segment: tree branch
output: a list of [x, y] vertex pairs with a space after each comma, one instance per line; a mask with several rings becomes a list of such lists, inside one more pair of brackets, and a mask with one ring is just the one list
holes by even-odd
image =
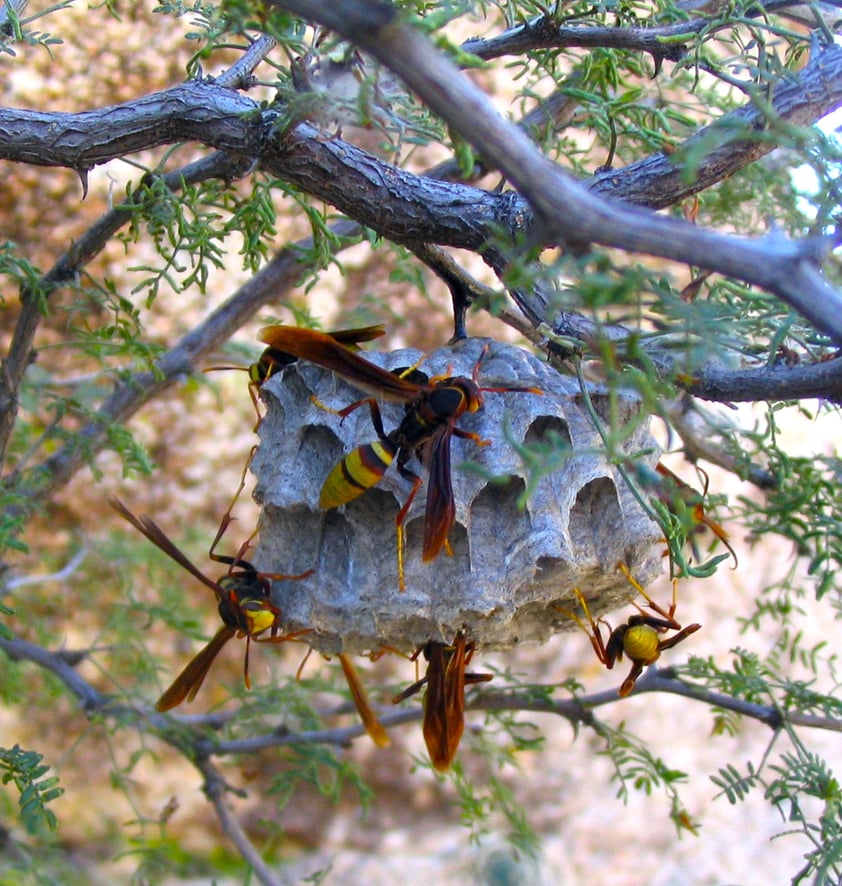
[[52, 573], [36, 575], [30, 575], [8, 578], [0, 576], [0, 600], [5, 593], [14, 591], [22, 587], [48, 583], [66, 582], [80, 567], [89, 552], [87, 547], [83, 546], [78, 549], [62, 569]]
[[253, 42], [233, 66], [213, 79], [216, 85], [235, 90], [248, 88], [251, 84], [251, 73], [276, 45], [276, 40], [268, 35], [261, 35], [257, 40]]
[[[773, 705], [761, 705], [691, 684], [667, 675], [672, 669], [650, 665], [644, 675], [638, 679], [629, 698], [648, 693], [667, 693], [702, 702], [711, 707], [718, 707], [764, 723], [775, 730], [786, 722], [792, 725], [838, 732], [842, 732], [842, 720], [794, 711], [784, 711]], [[615, 689], [565, 700], [549, 701], [515, 693], [477, 692], [466, 707], [472, 710], [527, 711], [555, 714], [573, 723], [588, 723], [590, 710], [622, 701]], [[388, 715], [380, 719], [386, 726], [389, 722]]]
[[[18, 397], [24, 374], [33, 357], [33, 341], [43, 315], [42, 300], [48, 299], [58, 288], [74, 280], [81, 269], [99, 253], [119, 229], [129, 222], [148, 189], [150, 179], [146, 178], [131, 196], [119, 206], [107, 212], [80, 237], [35, 284], [23, 288], [21, 295], [22, 309], [17, 321], [7, 357], [3, 362], [0, 374], [0, 465], [4, 464], [6, 452], [17, 414]], [[243, 158], [231, 157], [221, 153], [215, 153], [163, 176], [163, 183], [170, 189], [177, 192], [185, 186], [212, 178], [235, 179], [244, 172]]]
[[710, 28], [710, 20], [700, 18], [670, 25], [643, 27], [606, 27], [581, 25], [565, 26], [556, 17], [540, 16], [490, 38], [475, 37], [463, 42], [459, 49], [485, 60], [489, 60], [543, 49], [584, 48], [610, 48], [649, 52], [657, 61], [666, 60], [678, 61], [687, 53], [686, 45], [704, 28]]
[[[27, 487], [22, 481], [25, 472], [21, 469], [6, 477], [5, 486], [20, 485], [32, 508], [66, 484], [88, 457], [104, 446], [109, 424], [126, 420], [175, 381], [194, 370], [198, 361], [221, 344], [220, 331], [225, 330], [228, 337], [264, 305], [296, 284], [287, 272], [307, 272], [299, 257], [314, 246], [310, 237], [290, 247], [157, 362], [153, 373], [139, 373], [123, 383], [100, 408], [97, 419], [88, 423], [79, 434], [86, 445], [67, 443], [37, 468], [25, 473], [40, 477], [40, 482]], [[84, 265], [99, 253], [114, 233], [130, 220], [135, 209], [146, 196], [147, 182], [138, 187], [127, 201], [107, 213], [84, 234], [33, 287], [48, 296], [63, 283], [74, 279]], [[41, 313], [34, 298], [26, 298], [5, 366], [5, 388], [0, 382], [0, 402], [16, 404], [23, 373], [31, 358], [33, 340]], [[164, 183], [173, 190], [213, 177], [232, 179], [238, 177], [250, 163], [249, 159], [217, 153], [163, 176]], [[254, 43], [252, 51], [218, 79], [242, 80], [271, 40]], [[337, 240], [349, 240], [360, 235], [362, 228], [353, 221], [336, 223], [332, 230]], [[16, 410], [10, 408], [0, 413], [0, 441], [6, 446], [13, 427]], [[507, 314], [506, 321], [517, 325], [517, 317]]]
[[[700, 129], [675, 147], [673, 154], [657, 152], [618, 170], [602, 170], [586, 182], [586, 186], [595, 193], [628, 201], [637, 205], [658, 209], [673, 205], [716, 184], [770, 153], [777, 145], [769, 126], [771, 116], [778, 125], [809, 126], [842, 105], [842, 47], [834, 47], [815, 57], [794, 77], [783, 78], [777, 82], [767, 108], [760, 107], [752, 101]], [[690, 176], [684, 157], [702, 157]]]
[[[511, 181], [535, 211], [534, 227], [523, 220], [534, 244], [597, 244], [658, 256], [715, 270], [758, 286], [779, 296], [836, 341], [842, 343], [842, 295], [825, 281], [814, 265], [829, 250], [831, 243], [795, 242], [774, 234], [756, 241], [728, 236], [676, 219], [670, 219], [596, 196], [544, 157], [525, 134], [499, 114], [491, 100], [419, 31], [401, 20], [392, 4], [359, 1], [343, 3], [341, 9], [326, 0], [275, 0], [275, 4], [339, 32], [397, 74], [423, 101]], [[830, 48], [814, 61], [824, 79], [835, 68], [837, 89], [841, 89], [842, 48]], [[834, 91], [832, 79], [826, 82], [827, 91]]]
[[[462, 184], [435, 183], [388, 165], [340, 139], [324, 140], [315, 129], [303, 124], [287, 132], [284, 139], [271, 139], [260, 161], [274, 173], [326, 201], [385, 236], [403, 242], [419, 239], [474, 250], [480, 249], [487, 238], [486, 222], [491, 214], [507, 231], [534, 234], [528, 205], [516, 195], [491, 193]], [[766, 113], [749, 103], [696, 132], [669, 155], [659, 152], [622, 169], [602, 171], [581, 185], [597, 194], [655, 209], [675, 204], [729, 176], [775, 148], [773, 138], [752, 139], [769, 122]], [[842, 48], [832, 49], [805, 67], [798, 75], [779, 84], [771, 102], [776, 117], [793, 125], [808, 125], [842, 104]], [[698, 155], [703, 154], [691, 177], [680, 157]], [[527, 143], [532, 143], [518, 125], [506, 124]], [[349, 177], [353, 191], [349, 198], [340, 186]], [[534, 147], [530, 158], [547, 162]], [[479, 154], [488, 162], [491, 158], [478, 146]], [[371, 193], [371, 187], [379, 188], [377, 200]], [[553, 166], [554, 175], [562, 173]]]
[[[462, 43], [459, 50], [487, 60], [544, 49], [583, 48], [595, 48], [602, 47], [650, 53], [658, 66], [665, 60], [679, 61], [687, 54], [687, 46], [700, 34], [710, 35], [720, 30], [734, 28], [732, 19], [716, 20], [708, 10], [708, 15], [689, 18], [674, 24], [639, 27], [594, 27], [583, 24], [568, 26], [556, 16], [541, 15], [490, 38], [472, 38]], [[766, 0], [754, 4], [743, 13], [748, 18], [760, 18], [771, 13], [786, 15], [787, 8], [802, 5], [800, 0]], [[676, 10], [693, 11], [699, 4], [679, 1], [671, 10], [673, 17]], [[832, 17], [833, 11], [829, 4], [816, 4], [825, 7]], [[816, 26], [815, 18], [809, 25]], [[829, 26], [835, 23], [830, 17]], [[834, 15], [842, 15], [837, 9]], [[661, 18], [655, 15], [654, 22]]]
[[[31, 642], [19, 639], [7, 640], [0, 638], [0, 650], [16, 661], [29, 660], [57, 675], [79, 700], [86, 714], [97, 713], [151, 729], [163, 740], [182, 751], [185, 745], [183, 729], [188, 729], [192, 738], [186, 743], [194, 746], [198, 756], [203, 757], [250, 754], [267, 749], [299, 744], [324, 744], [342, 747], [366, 733], [359, 722], [347, 727], [296, 732], [291, 732], [284, 727], [246, 738], [221, 741], [209, 740], [207, 730], [220, 729], [219, 714], [208, 716], [160, 714], [144, 705], [134, 706], [119, 703], [113, 697], [102, 694], [81, 678], [59, 653], [51, 652]], [[686, 682], [671, 676], [673, 669], [650, 665], [636, 683], [630, 697], [648, 693], [667, 692], [728, 710], [777, 728], [785, 722], [797, 726], [842, 732], [842, 719], [779, 709], [776, 705], [761, 705]], [[615, 689], [566, 699], [548, 700], [515, 689], [511, 692], [480, 690], [469, 693], [466, 702], [466, 710], [528, 711], [550, 713], [564, 718], [573, 723], [589, 723], [592, 709], [625, 702]], [[423, 705], [411, 709], [376, 712], [385, 728], [422, 720]]]
[[781, 401], [811, 398], [825, 399], [835, 403], [842, 403], [842, 357], [827, 361], [789, 366], [779, 363], [755, 369], [731, 370], [708, 363], [695, 379], [683, 386], [687, 392], [702, 399], [723, 402]]
[[154, 147], [181, 141], [204, 143], [206, 134], [213, 133], [214, 148], [227, 152], [255, 157], [259, 152], [263, 125], [257, 102], [208, 80], [194, 80], [162, 91], [139, 97], [127, 103], [79, 113], [64, 113], [0, 108], [0, 158], [33, 164], [87, 170], [98, 164]]
[[274, 875], [246, 833], [238, 819], [225, 800], [227, 785], [219, 770], [205, 757], [200, 757], [193, 762], [204, 777], [203, 790], [213, 806], [221, 825], [223, 831], [229, 838], [245, 861], [251, 866], [257, 879], [265, 886], [280, 886], [285, 881]]
[[746, 458], [740, 459], [724, 446], [727, 441], [725, 433], [717, 435], [714, 429], [709, 426], [710, 419], [697, 407], [694, 400], [688, 396], [681, 396], [678, 400], [664, 405], [664, 414], [670, 427], [680, 438], [685, 459], [695, 464], [700, 459], [716, 465], [749, 481], [760, 489], [767, 490], [776, 488], [779, 481], [777, 476], [759, 465], [747, 462]]
[[0, 648], [12, 661], [30, 661], [58, 677], [78, 700], [86, 713], [97, 712], [106, 713], [110, 710], [112, 699], [98, 691], [85, 680], [65, 658], [60, 652], [52, 652], [36, 644], [21, 638], [4, 639], [0, 636]]
[[[463, 185], [434, 182], [393, 167], [338, 139], [327, 140], [306, 122], [287, 130], [273, 128], [281, 122], [277, 112], [261, 113], [257, 103], [205, 81], [183, 85], [122, 106], [72, 115], [0, 110], [0, 157], [27, 162], [66, 165], [81, 169], [142, 148], [189, 139], [257, 158], [264, 168], [333, 205], [366, 226], [398, 242], [432, 242], [480, 251], [493, 231], [506, 230], [513, 239], [526, 235], [535, 243], [593, 243], [651, 254], [720, 271], [779, 295], [830, 336], [842, 343], [842, 296], [822, 278], [815, 265], [830, 244], [788, 241], [780, 235], [753, 240], [731, 237], [602, 198], [604, 194], [658, 206], [670, 204], [733, 171], [733, 162], [743, 165], [773, 147], [772, 139], [756, 146], [750, 133], [766, 123], [766, 113], [748, 107], [725, 118], [687, 142], [721, 131], [720, 146], [700, 168], [693, 185], [681, 181], [686, 172], [673, 156], [657, 155], [624, 171], [601, 174], [589, 187], [570, 178], [546, 159], [519, 128], [500, 117], [487, 97], [412, 28], [396, 21], [378, 35], [371, 30], [372, 10], [393, 10], [382, 5], [344, 4], [341, 11], [324, 0], [301, 0], [280, 5], [318, 18], [358, 42], [399, 75], [517, 187], [535, 211], [515, 193], [493, 194]], [[811, 120], [842, 103], [842, 48], [833, 47], [814, 60], [792, 81], [778, 85], [771, 106], [792, 109], [788, 121]]]
[[[265, 266], [208, 317], [189, 332], [156, 362], [154, 371], [136, 373], [118, 386], [97, 412], [97, 418], [84, 426], [76, 437], [25, 475], [37, 478], [33, 483], [22, 483], [23, 471], [15, 471], [6, 478], [6, 485], [20, 484], [20, 497], [25, 500], [27, 509], [32, 511], [40, 501], [48, 500], [69, 481], [90, 454], [102, 448], [110, 424], [125, 422], [144, 405], [178, 380], [192, 373], [199, 362], [226, 340], [257, 311], [295, 285], [306, 270], [300, 261], [301, 253], [313, 247], [312, 238], [307, 238], [283, 249]], [[339, 222], [332, 229], [338, 239], [357, 229], [351, 222]]]

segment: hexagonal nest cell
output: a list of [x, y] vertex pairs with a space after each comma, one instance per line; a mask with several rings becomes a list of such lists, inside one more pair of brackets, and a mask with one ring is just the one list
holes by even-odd
[[[477, 383], [483, 387], [535, 386], [544, 393], [485, 392], [483, 409], [461, 417], [457, 426], [490, 442], [485, 447], [454, 435], [451, 444], [456, 521], [449, 535], [450, 555], [444, 550], [433, 562], [421, 562], [427, 472], [412, 455], [406, 466], [426, 479], [406, 518], [405, 591], [399, 591], [395, 519], [412, 486], [391, 466], [376, 486], [337, 510], [323, 511], [318, 504], [321, 487], [331, 468], [355, 447], [378, 440], [368, 408], [359, 408], [343, 419], [334, 413], [364, 396], [336, 374], [301, 360], [266, 381], [260, 390], [268, 411], [259, 429], [260, 445], [251, 467], [257, 478], [255, 496], [262, 508], [255, 566], [264, 571], [290, 574], [314, 568], [310, 579], [274, 582], [273, 597], [291, 628], [312, 628], [305, 640], [323, 653], [376, 651], [386, 646], [409, 653], [430, 639], [449, 643], [461, 629], [482, 649], [504, 649], [525, 641], [541, 641], [576, 624], [561, 610], [576, 607], [574, 588], [582, 589], [597, 614], [625, 604], [635, 593], [616, 565], [622, 560], [644, 586], [661, 569], [663, 545], [659, 528], [648, 518], [619, 475], [601, 454], [603, 443], [583, 403], [580, 387], [525, 350], [495, 341], [469, 339], [426, 355], [420, 368], [430, 376], [471, 376], [479, 360]], [[622, 443], [629, 457], [656, 463], [658, 450], [645, 422], [637, 421], [638, 400], [620, 393], [613, 412], [637, 428]], [[365, 352], [365, 359], [387, 369], [415, 365], [424, 355], [411, 349], [387, 353]], [[399, 424], [406, 410], [402, 404], [380, 404], [386, 433]], [[607, 413], [608, 391], [595, 385], [588, 392], [598, 414]], [[528, 464], [544, 464], [540, 477]]]

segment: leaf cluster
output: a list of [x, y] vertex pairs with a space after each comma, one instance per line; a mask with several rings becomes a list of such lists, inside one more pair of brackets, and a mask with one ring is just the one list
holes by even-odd
[[42, 763], [43, 758], [41, 754], [30, 750], [25, 750], [16, 744], [10, 748], [0, 748], [0, 782], [5, 785], [13, 784], [19, 793], [18, 804], [18, 813], [21, 824], [29, 834], [40, 834], [43, 830], [54, 831], [58, 826], [58, 821], [54, 812], [47, 805], [65, 792], [60, 786], [58, 778], [54, 776], [45, 777], [51, 768]]

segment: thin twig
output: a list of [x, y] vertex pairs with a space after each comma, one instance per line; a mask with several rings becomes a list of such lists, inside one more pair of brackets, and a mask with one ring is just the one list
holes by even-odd
[[193, 762], [204, 777], [203, 791], [213, 805], [223, 831], [230, 839], [243, 858], [252, 868], [257, 878], [263, 886], [281, 886], [282, 880], [273, 874], [243, 828], [239, 820], [225, 800], [226, 783], [218, 769], [206, 758], [200, 757]]
[[[125, 422], [144, 405], [180, 379], [195, 371], [197, 364], [229, 337], [266, 304], [282, 297], [283, 293], [296, 284], [308, 268], [300, 262], [301, 253], [313, 247], [312, 238], [307, 238], [285, 248], [217, 309], [188, 333], [156, 362], [154, 371], [136, 373], [119, 385], [99, 409], [96, 418], [85, 425], [79, 432], [76, 441], [71, 441], [24, 475], [13, 472], [7, 479], [7, 484], [19, 484], [28, 509], [34, 509], [39, 502], [48, 500], [68, 482], [85, 461], [86, 455], [101, 449], [107, 436], [108, 424]], [[332, 229], [337, 249], [347, 244], [339, 242], [356, 228], [351, 222], [337, 222]], [[39, 483], [27, 484], [23, 476], [38, 475]]]
[[234, 89], [245, 89], [251, 85], [250, 80], [253, 71], [276, 45], [276, 41], [273, 37], [264, 34], [254, 41], [232, 67], [214, 78], [217, 84]]
[[[672, 669], [660, 669], [655, 665], [650, 665], [646, 673], [638, 679], [629, 699], [641, 694], [663, 692], [702, 702], [710, 706], [729, 710], [777, 729], [784, 721], [793, 725], [842, 733], [842, 719], [821, 716], [793, 711], [780, 712], [774, 705], [761, 705], [688, 683], [673, 677], [665, 676]], [[564, 700], [547, 700], [521, 695], [516, 690], [511, 694], [484, 691], [477, 693], [471, 702], [466, 705], [466, 709], [543, 712], [557, 715], [572, 722], [587, 722], [587, 711], [622, 701], [615, 689]], [[388, 718], [383, 718], [384, 725], [388, 725]]]
[[[59, 654], [22, 639], [5, 640], [0, 637], [0, 649], [16, 661], [29, 660], [57, 675], [80, 701], [87, 714], [97, 713], [153, 730], [163, 740], [180, 749], [184, 748], [185, 734], [192, 737], [192, 744], [204, 754], [217, 757], [234, 754], [248, 754], [267, 749], [299, 744], [323, 744], [343, 747], [366, 733], [361, 723], [339, 728], [292, 732], [283, 727], [250, 738], [208, 742], [206, 728], [216, 731], [227, 718], [226, 714], [196, 715], [158, 714], [150, 706], [124, 704], [90, 686]], [[784, 721], [796, 726], [842, 732], [842, 719], [792, 711], [781, 712], [776, 706], [752, 703], [669, 676], [673, 670], [650, 665], [628, 698], [651, 692], [667, 692], [735, 712], [777, 728]], [[493, 710], [546, 712], [568, 719], [572, 723], [588, 723], [590, 710], [610, 704], [624, 703], [615, 689], [559, 700], [540, 699], [515, 687], [511, 692], [475, 691], [466, 700], [466, 710]], [[419, 705], [413, 708], [388, 712], [378, 711], [378, 718], [386, 728], [420, 720], [424, 709]]]
[[81, 546], [63, 568], [56, 572], [42, 575], [33, 575], [0, 579], [0, 591], [12, 591], [21, 587], [52, 582], [64, 582], [74, 574], [87, 556], [88, 550], [87, 546]]
[[[125, 202], [105, 213], [78, 239], [34, 285], [24, 288], [21, 294], [22, 308], [15, 327], [7, 358], [3, 361], [0, 377], [0, 466], [3, 462], [17, 415], [19, 393], [25, 371], [32, 359], [34, 338], [43, 315], [41, 299], [47, 299], [62, 286], [74, 280], [81, 269], [100, 253], [117, 231], [129, 222], [148, 191], [150, 180], [146, 178]], [[186, 186], [212, 178], [234, 179], [245, 170], [243, 159], [217, 152], [162, 176], [163, 184], [175, 193]]]

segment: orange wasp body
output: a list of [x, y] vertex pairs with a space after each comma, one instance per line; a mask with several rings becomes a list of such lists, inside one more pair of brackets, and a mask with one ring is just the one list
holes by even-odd
[[428, 663], [426, 675], [394, 698], [392, 703], [398, 703], [419, 691], [426, 684], [427, 688], [424, 698], [423, 736], [434, 768], [441, 773], [447, 771], [453, 762], [464, 730], [465, 685], [492, 680], [491, 674], [466, 674], [465, 670], [473, 655], [475, 644], [467, 640], [461, 631], [456, 634], [452, 645], [437, 641], [430, 641], [421, 648]]
[[[626, 623], [612, 630], [604, 618], [593, 619], [583, 594], [576, 588], [575, 592], [588, 622], [587, 627], [576, 614], [567, 610], [563, 610], [586, 633], [599, 660], [610, 670], [625, 655], [632, 664], [631, 670], [619, 689], [618, 693], [622, 698], [630, 694], [637, 679], [645, 667], [655, 662], [664, 650], [674, 647], [688, 636], [701, 628], [700, 624], [694, 623], [684, 628], [673, 618], [676, 607], [676, 583], [673, 584], [673, 598], [669, 611], [665, 610], [651, 599], [640, 584], [632, 577], [624, 565], [620, 564], [621, 569], [657, 616], [648, 615], [638, 606], [639, 614], [630, 616]], [[609, 633], [607, 641], [603, 638], [601, 624], [606, 624]], [[678, 632], [672, 636], [664, 639], [663, 634], [671, 630]]]

